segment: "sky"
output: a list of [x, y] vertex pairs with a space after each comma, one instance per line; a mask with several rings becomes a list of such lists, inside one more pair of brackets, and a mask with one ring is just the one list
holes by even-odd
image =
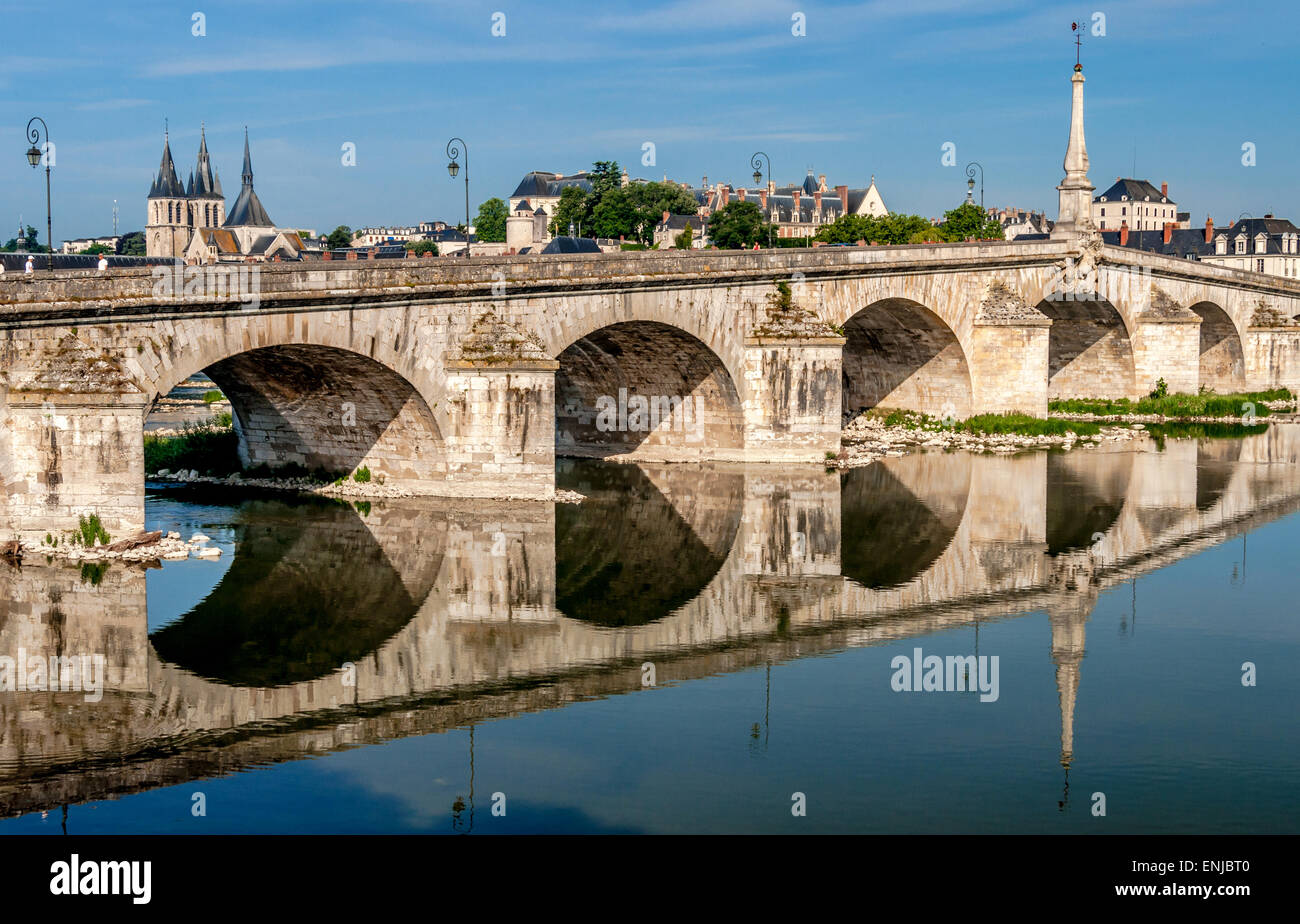
[[[276, 225], [317, 230], [464, 219], [464, 176], [449, 178], [445, 148], [452, 135], [468, 141], [471, 209], [489, 197], [507, 198], [528, 170], [575, 172], [598, 160], [617, 160], [635, 177], [752, 184], [750, 156], [763, 150], [778, 184], [800, 182], [810, 168], [833, 185], [866, 186], [874, 175], [889, 210], [937, 217], [964, 199], [967, 162], [983, 166], [985, 204], [1039, 209], [1054, 217], [1068, 130], [1073, 21], [1082, 21], [1089, 173], [1100, 193], [1122, 174], [1162, 182], [1195, 225], [1270, 212], [1300, 221], [1294, 163], [1300, 140], [1292, 65], [1300, 8], [1293, 0], [1225, 4], [1195, 0], [1075, 4], [997, 0], [870, 0], [858, 3], [800, 0], [671, 0], [663, 3], [488, 0], [321, 0], [92, 3], [0, 1], [4, 66], [0, 75], [0, 217], [0, 240], [12, 237], [20, 219], [45, 231], [44, 172], [26, 165], [24, 127], [33, 114], [45, 119], [56, 149], [52, 178], [55, 240], [111, 234], [114, 199], [122, 233], [143, 227], [148, 188], [159, 165], [165, 123], [183, 183], [195, 163], [201, 122], [230, 206], [238, 192], [244, 125], [249, 131], [257, 192]], [[347, 144], [355, 145], [355, 165], [343, 164]]]

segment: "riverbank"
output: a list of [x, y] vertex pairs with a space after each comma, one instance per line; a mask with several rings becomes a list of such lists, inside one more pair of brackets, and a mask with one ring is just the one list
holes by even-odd
[[1105, 427], [1086, 422], [1073, 425], [1069, 422], [1013, 415], [983, 415], [963, 421], [945, 422], [917, 412], [872, 410], [861, 413], [850, 419], [843, 428], [840, 453], [825, 464], [832, 467], [849, 468], [867, 465], [884, 458], [904, 456], [910, 452], [931, 450], [1009, 453], [1039, 449], [1069, 450], [1077, 447], [1092, 448], [1102, 444], [1144, 438], [1143, 425]]

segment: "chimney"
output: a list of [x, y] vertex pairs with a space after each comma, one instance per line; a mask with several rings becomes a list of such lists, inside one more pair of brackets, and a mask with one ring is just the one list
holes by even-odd
[[1127, 246], [1129, 235], [1129, 228], [1126, 220], [1121, 223], [1119, 242], [1119, 246]]
[[738, 197], [740, 202], [746, 202], [746, 188], [743, 186], [738, 188]]
[[669, 210], [664, 210], [662, 214], [662, 222], [667, 223], [670, 217], [670, 213]]
[[815, 215], [819, 217], [821, 213], [822, 205], [822, 193], [819, 189], [814, 195]]
[[800, 198], [801, 200], [801, 192], [798, 188], [793, 191], [793, 203], [791, 220], [794, 222], [800, 221], [801, 211]]
[[848, 189], [847, 185], [840, 185], [836, 187], [836, 191], [841, 201], [842, 209], [841, 214], [848, 214], [849, 207], [848, 204]]
[[828, 189], [826, 181], [826, 174], [822, 174], [818, 176], [818, 181], [819, 191], [825, 191]]
[[1165, 222], [1163, 226], [1163, 242], [1166, 246], [1170, 243], [1172, 236], [1172, 231], [1175, 223]]
[[1167, 198], [1168, 196], [1168, 186], [1167, 182], [1162, 182], [1161, 187], [1161, 193], [1162, 197]]
[[768, 201], [768, 191], [767, 188], [760, 190], [760, 196], [761, 206], [765, 214], [766, 214], [768, 207], [767, 203]]
[[1212, 217], [1207, 216], [1205, 228], [1205, 242], [1208, 246], [1212, 242], [1214, 225]]
[[721, 201], [723, 206], [730, 204], [730, 187], [726, 184], [722, 184], [721, 189]]

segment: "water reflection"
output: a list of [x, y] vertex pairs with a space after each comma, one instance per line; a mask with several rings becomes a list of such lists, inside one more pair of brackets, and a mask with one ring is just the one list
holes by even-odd
[[205, 562], [168, 563], [214, 585], [198, 604], [188, 602], [150, 636], [145, 568], [113, 566], [87, 580], [80, 567], [30, 562], [19, 569], [0, 562], [0, 652], [106, 655], [106, 695], [94, 704], [73, 693], [0, 693], [0, 816], [144, 790], [370, 742], [420, 735], [644, 688], [643, 663], [653, 662], [661, 686], [864, 644], [882, 644], [1046, 610], [1060, 722], [1059, 762], [1068, 769], [1075, 759], [1075, 710], [1085, 672], [1086, 626], [1101, 591], [1300, 508], [1297, 427], [1278, 426], [1241, 441], [1167, 440], [1163, 452], [1126, 447], [1003, 456], [934, 453], [891, 459], [843, 474], [808, 467], [564, 464], [558, 481], [590, 496], [579, 506], [414, 500], [369, 506], [248, 499], [228, 506], [236, 555], [218, 581]]

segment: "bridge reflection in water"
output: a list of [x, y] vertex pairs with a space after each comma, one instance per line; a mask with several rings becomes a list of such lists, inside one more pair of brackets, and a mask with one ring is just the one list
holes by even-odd
[[1073, 758], [1074, 701], [1082, 681], [1086, 623], [1100, 591], [1300, 508], [1300, 426], [1280, 425], [1245, 440], [1170, 440], [1160, 452], [1113, 446], [1071, 453], [998, 456], [934, 453], [891, 459], [842, 474], [805, 467], [561, 462], [558, 482], [589, 496], [581, 506], [418, 499], [356, 507], [330, 502], [243, 501], [230, 509], [237, 550], [221, 582], [193, 609], [149, 635], [145, 570], [119, 565], [91, 574], [65, 564], [0, 565], [0, 653], [106, 655], [106, 693], [96, 704], [75, 693], [0, 693], [0, 817], [191, 781], [236, 770], [641, 689], [643, 662], [652, 661], [660, 685], [851, 646], [872, 645], [1035, 612], [1048, 612], [1061, 718], [1060, 762]]

